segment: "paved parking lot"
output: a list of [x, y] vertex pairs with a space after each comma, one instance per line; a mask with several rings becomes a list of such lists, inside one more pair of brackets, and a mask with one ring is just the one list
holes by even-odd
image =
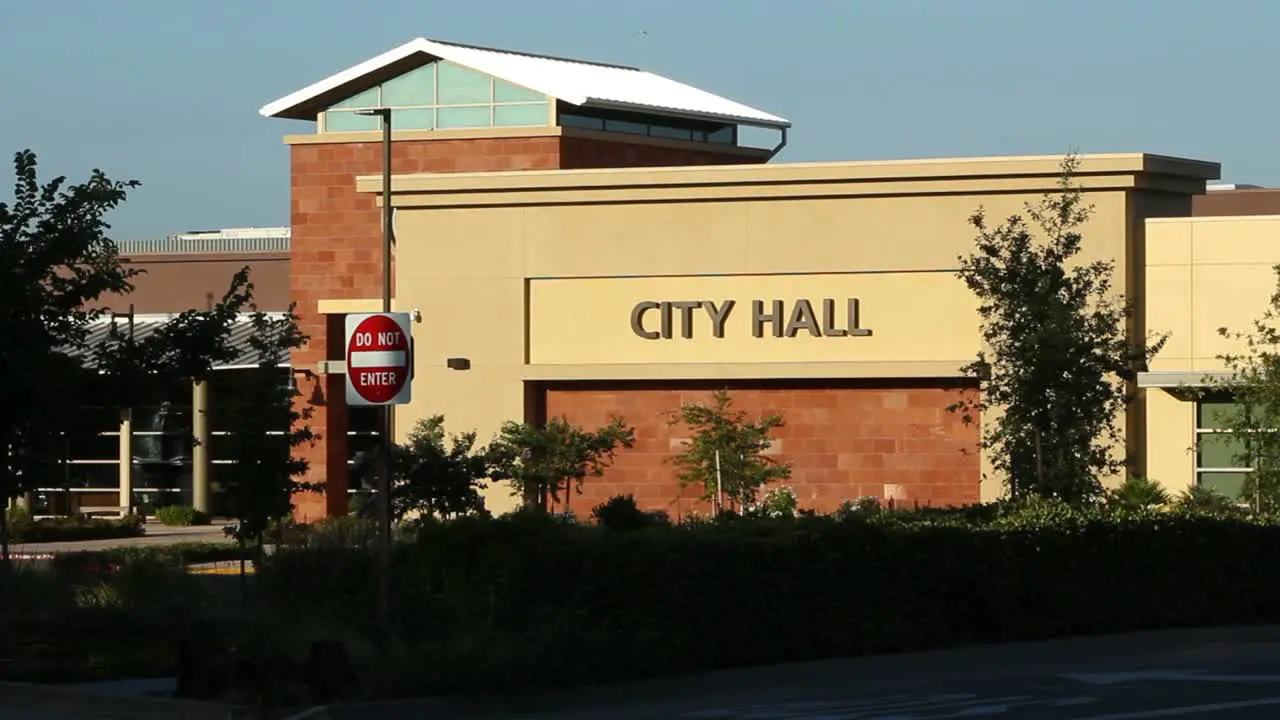
[[989, 718], [993, 720], [1137, 720], [1165, 718], [1222, 718], [1226, 720], [1280, 719], [1280, 628], [1240, 628], [1165, 632], [1001, 646], [730, 671], [693, 678], [638, 683], [494, 703], [449, 701], [370, 708], [362, 712], [334, 710], [333, 718], [431, 717], [543, 720], [811, 720], [939, 720], [943, 718]]
[[[689, 677], [545, 693], [535, 696], [430, 699], [329, 708], [314, 717], [356, 720], [427, 717], [460, 720], [894, 720], [988, 719], [995, 720], [1156, 720], [1161, 718], [1255, 720], [1280, 718], [1280, 628], [1265, 627], [1163, 632], [1022, 644], [734, 670]], [[70, 702], [46, 703], [0, 685], [0, 718], [56, 720], [174, 717], [175, 708], [129, 708], [119, 693], [109, 702], [83, 702], [77, 711]]]

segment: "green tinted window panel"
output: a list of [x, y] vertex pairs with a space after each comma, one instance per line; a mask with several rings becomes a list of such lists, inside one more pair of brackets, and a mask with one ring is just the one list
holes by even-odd
[[1198, 435], [1198, 443], [1197, 466], [1203, 468], [1244, 468], [1248, 467], [1245, 441], [1231, 433], [1203, 433]]
[[571, 127], [595, 130], [604, 130], [604, 123], [603, 119], [584, 116], [566, 113], [560, 113], [558, 116], [559, 124], [564, 127]]
[[494, 101], [499, 103], [508, 102], [536, 102], [545, 101], [546, 97], [542, 94], [502, 80], [494, 78], [493, 83]]
[[325, 119], [324, 128], [326, 132], [350, 132], [379, 130], [381, 126], [381, 119], [377, 116], [360, 115], [353, 111], [338, 111], [330, 110], [325, 113]]
[[731, 144], [735, 143], [735, 134], [736, 126], [729, 125], [716, 130], [708, 134], [707, 140], [712, 143]]
[[500, 127], [531, 126], [542, 126], [548, 124], [548, 107], [546, 103], [539, 103], [535, 104], [509, 105], [494, 106], [494, 125]]
[[1197, 482], [1201, 488], [1208, 489], [1234, 500], [1240, 499], [1245, 481], [1249, 473], [1239, 472], [1200, 472], [1197, 477]]
[[423, 106], [435, 104], [435, 65], [431, 64], [410, 71], [400, 76], [383, 83], [381, 101], [384, 106], [391, 107]]
[[492, 102], [492, 79], [487, 75], [447, 62], [441, 62], [437, 64], [438, 105], [451, 105], [487, 103]]
[[435, 108], [409, 108], [394, 110], [392, 114], [392, 124], [394, 130], [428, 130], [435, 129]]
[[484, 106], [480, 107], [442, 107], [437, 110], [437, 121], [439, 129], [478, 128], [491, 126], [491, 106]]
[[1231, 422], [1239, 417], [1241, 410], [1238, 404], [1227, 401], [1202, 401], [1197, 403], [1197, 427], [1203, 429], [1220, 429], [1228, 427]]
[[686, 141], [694, 139], [693, 131], [689, 129], [672, 127], [654, 124], [650, 126], [649, 132], [653, 137], [669, 139], [686, 140]]
[[374, 87], [332, 105], [333, 108], [371, 108], [379, 106], [379, 101], [378, 88]]
[[618, 120], [606, 119], [604, 129], [611, 132], [645, 135], [648, 135], [649, 126], [642, 123]]

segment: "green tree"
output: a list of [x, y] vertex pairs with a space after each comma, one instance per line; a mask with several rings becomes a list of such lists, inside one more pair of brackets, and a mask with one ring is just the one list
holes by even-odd
[[585, 477], [599, 477], [615, 458], [617, 449], [634, 447], [635, 432], [621, 417], [612, 417], [609, 423], [593, 432], [572, 426], [565, 417], [555, 417], [542, 426], [531, 423], [505, 422], [488, 451], [494, 480], [510, 480], [514, 493], [538, 509], [546, 510], [551, 502], [559, 502], [561, 492], [568, 510], [573, 492], [580, 492]]
[[[23, 150], [14, 156], [15, 185], [13, 202], [0, 204], [0, 359], [0, 422], [0, 503], [7, 507], [10, 501], [30, 491], [57, 472], [58, 459], [66, 452], [62, 432], [67, 418], [76, 413], [78, 401], [71, 389], [82, 386], [83, 364], [68, 355], [68, 350], [84, 349], [89, 323], [100, 313], [89, 306], [104, 294], [129, 292], [137, 271], [125, 268], [120, 261], [116, 244], [107, 236], [106, 214], [123, 203], [136, 182], [112, 180], [96, 169], [85, 183], [69, 185], [62, 176], [41, 184], [38, 176], [36, 154]], [[9, 563], [8, 529], [4, 513], [0, 513], [0, 556]]]
[[693, 485], [702, 488], [701, 500], [712, 502], [717, 512], [725, 509], [723, 499], [727, 499], [730, 507], [742, 513], [755, 504], [758, 491], [769, 483], [790, 478], [791, 465], [777, 462], [763, 453], [771, 447], [771, 432], [785, 424], [781, 415], [764, 416], [759, 422], [751, 422], [746, 412], [732, 409], [732, 400], [726, 389], [714, 392], [711, 404], [689, 403], [670, 414], [669, 425], [683, 424], [690, 429], [693, 437], [685, 442], [683, 450], [672, 458], [673, 462], [684, 469], [677, 476], [682, 487]]
[[1081, 230], [1092, 213], [1074, 179], [1080, 165], [1074, 154], [1063, 160], [1058, 189], [993, 228], [980, 207], [969, 220], [977, 234], [975, 251], [959, 258], [959, 276], [978, 298], [982, 337], [987, 348], [962, 370], [978, 381], [981, 391], [950, 406], [970, 424], [986, 411], [1000, 410], [994, 421], [983, 421], [982, 446], [990, 451], [994, 468], [1005, 476], [1011, 497], [1052, 497], [1075, 503], [1101, 496], [1101, 476], [1119, 472], [1126, 460], [1115, 458], [1112, 449], [1120, 440], [1119, 415], [1131, 398], [1129, 384], [1164, 344], [1166, 337], [1130, 338], [1127, 332], [1132, 306], [1112, 292], [1113, 261], [1082, 262], [1078, 257], [1083, 241]]
[[295, 455], [298, 448], [313, 443], [316, 438], [308, 423], [312, 413], [312, 407], [297, 407], [294, 402], [295, 391], [287, 364], [291, 351], [304, 345], [308, 339], [300, 330], [292, 304], [285, 313], [273, 315], [253, 308], [248, 320], [253, 328], [249, 343], [255, 360], [253, 368], [245, 372], [222, 410], [235, 420], [235, 431], [229, 435], [225, 457], [235, 463], [235, 469], [222, 484], [227, 511], [238, 521], [229, 533], [242, 545], [251, 545], [260, 555], [264, 536], [271, 524], [291, 514], [293, 494], [320, 490], [320, 485], [297, 479], [309, 468], [306, 460]]
[[[1220, 336], [1239, 343], [1240, 351], [1218, 355], [1229, 373], [1224, 376], [1211, 377], [1203, 394], [1234, 402], [1218, 412], [1220, 427], [1230, 434], [1232, 459], [1238, 466], [1253, 468], [1245, 477], [1241, 497], [1255, 512], [1272, 511], [1280, 507], [1280, 330], [1276, 327], [1280, 316], [1280, 264], [1274, 268], [1277, 284], [1264, 311], [1252, 324], [1251, 330], [1245, 331], [1218, 328]], [[1221, 435], [1201, 435], [1200, 441], [1220, 442]]]
[[485, 486], [483, 481], [490, 473], [488, 454], [484, 448], [476, 449], [476, 432], [469, 432], [446, 438], [443, 416], [438, 415], [420, 420], [409, 434], [407, 444], [395, 446], [393, 457], [393, 477], [395, 484], [392, 493], [394, 517], [398, 520], [413, 512], [444, 518], [484, 511], [484, 503], [481, 491]]

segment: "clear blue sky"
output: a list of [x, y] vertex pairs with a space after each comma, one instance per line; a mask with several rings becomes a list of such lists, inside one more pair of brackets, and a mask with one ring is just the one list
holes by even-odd
[[93, 166], [143, 185], [113, 218], [116, 238], [157, 236], [186, 229], [288, 224], [288, 165], [281, 137], [306, 125], [259, 117], [260, 105], [417, 36], [637, 65], [789, 118], [794, 124], [790, 145], [777, 162], [1009, 154], [1142, 151], [1220, 161], [1225, 180], [1280, 186], [1277, 74], [1280, 69], [1280, 3], [1275, 0], [722, 0], [222, 0], [64, 0], [55, 3], [6, 0], [0, 30], [0, 137], [5, 154], [27, 147], [39, 153], [44, 171], [82, 179]]

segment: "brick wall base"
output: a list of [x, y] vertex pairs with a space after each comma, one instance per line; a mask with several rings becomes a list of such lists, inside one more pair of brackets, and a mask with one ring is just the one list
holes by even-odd
[[[925, 381], [862, 382], [830, 380], [812, 381], [732, 383], [727, 386], [735, 406], [756, 419], [769, 414], [781, 414], [787, 424], [775, 432], [775, 458], [793, 464], [790, 485], [797, 493], [801, 507], [829, 513], [845, 501], [872, 495], [904, 504], [944, 506], [979, 502], [980, 467], [978, 451], [979, 430], [945, 408], [975, 389], [959, 382]], [[582, 494], [571, 498], [569, 508], [582, 518], [596, 505], [620, 494], [633, 494], [644, 509], [664, 509], [674, 517], [711, 509], [699, 500], [700, 488], [680, 488], [671, 457], [680, 451], [688, 428], [668, 425], [669, 414], [687, 402], [705, 402], [725, 383], [589, 383], [549, 383], [541, 392], [543, 418], [563, 416], [576, 425], [594, 429], [608, 422], [610, 414], [622, 415], [636, 430], [635, 448], [621, 451], [604, 476], [585, 480]]]

